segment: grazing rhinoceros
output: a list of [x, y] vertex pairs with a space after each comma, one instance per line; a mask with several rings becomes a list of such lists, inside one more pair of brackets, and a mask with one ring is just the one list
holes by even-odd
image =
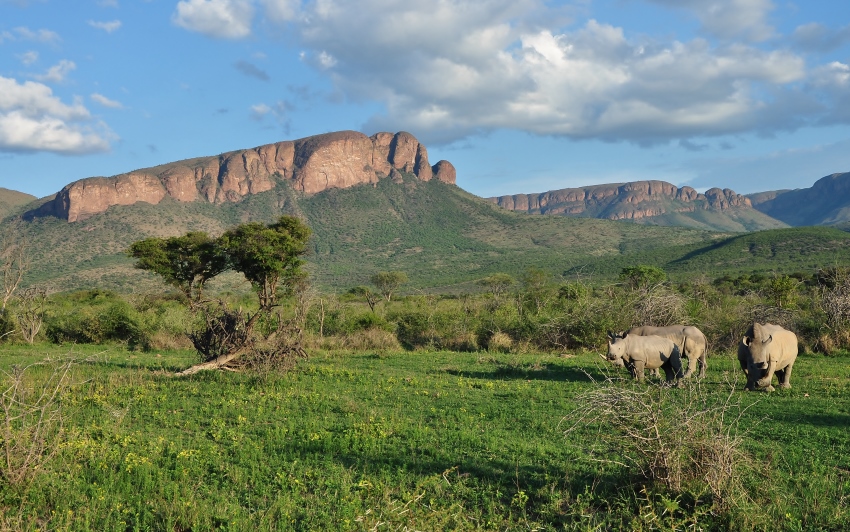
[[746, 390], [752, 390], [758, 387], [764, 388], [768, 391], [774, 391], [772, 384], [772, 379], [775, 372], [779, 381], [779, 386], [783, 388], [790, 388], [790, 375], [798, 353], [798, 342], [795, 334], [777, 325], [754, 323], [746, 332], [738, 347], [738, 359], [742, 369], [747, 376]]
[[615, 364], [623, 364], [638, 381], [644, 381], [644, 370], [662, 368], [665, 372], [667, 383], [682, 377], [681, 355], [678, 346], [671, 340], [658, 336], [643, 336], [626, 334], [621, 336], [609, 335], [607, 360]]
[[704, 377], [707, 369], [707, 342], [705, 336], [697, 327], [682, 325], [671, 325], [664, 327], [643, 326], [630, 328], [628, 334], [633, 335], [648, 336], [653, 335], [667, 338], [675, 342], [679, 348], [681, 355], [688, 358], [688, 367], [684, 374], [684, 378], [689, 378], [694, 372], [699, 362], [699, 378]]

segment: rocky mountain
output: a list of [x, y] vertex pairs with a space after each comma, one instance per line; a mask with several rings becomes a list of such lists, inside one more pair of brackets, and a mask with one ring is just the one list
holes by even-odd
[[13, 213], [22, 207], [30, 203], [36, 199], [34, 196], [20, 192], [0, 187], [0, 220]]
[[850, 221], [850, 172], [832, 174], [819, 179], [810, 188], [771, 191], [747, 195], [754, 208], [770, 216], [793, 226], [824, 225], [834, 225]]
[[409, 133], [378, 133], [370, 137], [355, 131], [342, 131], [261, 146], [252, 149], [229, 152], [216, 156], [191, 159], [138, 170], [108, 178], [94, 177], [80, 180], [66, 186], [51, 200], [25, 214], [25, 220], [51, 215], [74, 223], [105, 211], [112, 206], [144, 202], [156, 205], [167, 197], [182, 202], [205, 202], [218, 204], [238, 202], [247, 196], [273, 190], [278, 183], [288, 183], [297, 191], [312, 194], [335, 188], [346, 188], [361, 184], [374, 184], [387, 176], [398, 180], [402, 171], [412, 174], [422, 181], [436, 180], [450, 184], [455, 184], [456, 172], [451, 163], [442, 160], [431, 167], [425, 146]]
[[494, 197], [488, 199], [506, 209], [538, 214], [551, 214], [578, 217], [633, 221], [639, 223], [657, 225], [674, 225], [705, 229], [728, 231], [747, 231], [786, 227], [786, 223], [770, 217], [754, 208], [750, 199], [729, 189], [712, 188], [701, 194], [689, 186], [679, 187], [663, 181], [640, 181], [555, 190], [541, 193]]

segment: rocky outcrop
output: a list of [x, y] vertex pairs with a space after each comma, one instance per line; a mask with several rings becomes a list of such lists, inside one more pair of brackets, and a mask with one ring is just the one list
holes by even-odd
[[58, 216], [72, 222], [103, 212], [113, 205], [128, 205], [141, 201], [156, 204], [168, 197], [184, 202], [203, 201], [214, 203], [237, 202], [244, 197], [273, 189], [279, 181], [287, 181], [296, 189], [310, 195], [332, 188], [343, 188], [372, 183], [400, 172], [412, 173], [425, 182], [435, 178], [445, 183], [454, 184], [456, 180], [455, 168], [447, 161], [441, 161], [432, 167], [428, 161], [427, 149], [410, 133], [378, 133], [370, 137], [355, 131], [342, 131], [261, 146], [253, 149], [230, 152], [214, 157], [206, 157], [182, 161], [111, 177], [88, 178], [66, 185], [53, 200], [24, 215], [29, 218], [46, 215]]
[[489, 198], [491, 201], [507, 209], [535, 213], [605, 218], [615, 220], [637, 220], [672, 213], [694, 212], [700, 209], [722, 211], [734, 208], [752, 206], [748, 198], [729, 189], [711, 188], [703, 194], [688, 186], [678, 187], [667, 182], [652, 180], [564, 189], [535, 194], [524, 194]]

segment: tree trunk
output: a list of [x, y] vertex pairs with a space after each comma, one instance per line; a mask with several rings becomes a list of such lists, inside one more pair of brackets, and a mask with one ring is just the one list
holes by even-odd
[[213, 360], [194, 365], [187, 369], [177, 373], [176, 376], [185, 376], [192, 375], [201, 371], [218, 369], [223, 367], [240, 357], [243, 353], [243, 348], [236, 351], [225, 355], [222, 355]]

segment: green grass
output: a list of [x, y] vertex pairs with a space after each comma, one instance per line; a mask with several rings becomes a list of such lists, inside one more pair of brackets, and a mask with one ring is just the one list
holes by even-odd
[[[133, 353], [118, 347], [4, 347], [1, 368], [68, 352], [92, 360], [76, 367], [74, 388], [63, 397], [67, 438], [57, 459], [24, 491], [0, 485], [0, 515], [20, 529], [81, 530], [452, 530], [669, 529], [695, 519], [704, 529], [842, 530], [850, 526], [850, 440], [850, 369], [845, 358], [802, 355], [794, 369], [793, 389], [772, 394], [735, 392], [749, 409], [744, 413], [745, 445], [756, 466], [746, 479], [752, 506], [730, 515], [711, 515], [690, 495], [646, 490], [617, 465], [590, 460], [586, 451], [594, 436], [590, 428], [564, 437], [565, 421], [577, 396], [595, 386], [590, 379], [603, 377], [601, 362], [592, 352], [567, 358], [549, 354], [500, 355], [441, 352], [351, 353], [316, 353], [289, 374], [258, 376], [220, 372], [179, 379], [169, 374], [194, 362], [191, 352]], [[732, 356], [713, 356], [703, 388], [717, 402], [728, 394], [727, 380], [741, 372]]]

